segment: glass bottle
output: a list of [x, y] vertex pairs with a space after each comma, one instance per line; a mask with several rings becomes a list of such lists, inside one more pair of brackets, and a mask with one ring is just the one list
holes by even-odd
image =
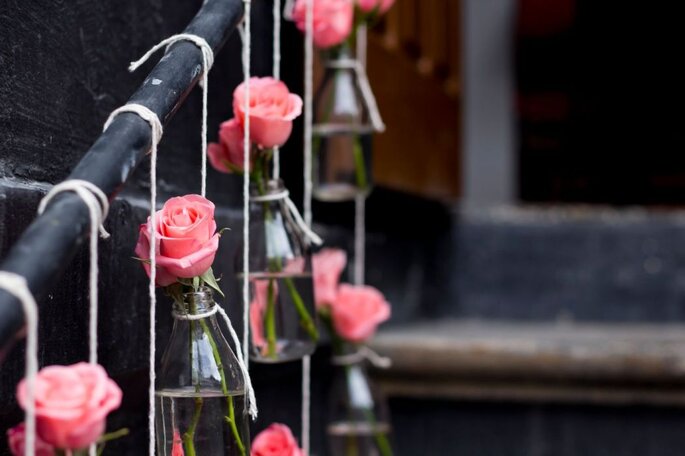
[[385, 399], [368, 377], [365, 358], [356, 356], [355, 346], [339, 343], [332, 361], [334, 378], [330, 397], [330, 407], [327, 433], [331, 456], [391, 456], [393, 452], [390, 439], [391, 426], [389, 410]]
[[372, 183], [372, 158], [371, 149], [373, 126], [370, 120], [369, 110], [360, 88], [358, 69], [359, 65], [348, 45], [344, 45], [335, 51], [331, 51], [324, 59], [324, 74], [322, 82], [315, 94], [315, 106], [312, 144], [313, 164], [313, 196], [322, 201], [344, 201], [353, 200], [358, 196], [366, 196], [370, 192]]
[[[270, 180], [254, 183], [251, 189], [250, 218], [250, 261], [249, 265], [250, 305], [249, 311], [250, 329], [250, 356], [253, 361], [265, 363], [279, 363], [299, 359], [314, 352], [319, 336], [316, 321], [309, 243], [289, 210], [284, 198], [277, 198], [267, 201], [258, 200], [285, 194], [285, 189], [281, 180]], [[241, 253], [235, 270], [243, 270]]]
[[170, 339], [164, 351], [156, 383], [157, 408], [156, 419], [156, 431], [158, 454], [168, 456], [246, 456], [250, 455], [248, 417], [245, 400], [246, 395], [245, 380], [235, 355], [218, 326], [213, 310], [215, 305], [210, 288], [204, 287], [197, 292], [183, 294], [183, 302], [175, 302], [173, 307], [174, 323]]

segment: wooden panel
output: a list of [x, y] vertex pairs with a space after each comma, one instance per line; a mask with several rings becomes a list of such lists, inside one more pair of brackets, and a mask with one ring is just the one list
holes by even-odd
[[386, 133], [374, 137], [374, 173], [376, 182], [380, 185], [437, 199], [454, 200], [460, 195], [459, 162], [460, 130], [460, 103], [445, 92], [442, 81], [421, 75], [417, 70], [416, 61], [400, 53], [390, 51], [383, 47], [381, 39], [373, 35], [369, 41], [369, 76], [387, 127]]

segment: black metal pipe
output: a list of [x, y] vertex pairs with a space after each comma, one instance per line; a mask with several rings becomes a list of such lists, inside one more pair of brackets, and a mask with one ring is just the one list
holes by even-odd
[[[36, 218], [10, 250], [0, 266], [0, 270], [13, 272], [24, 276], [35, 298], [39, 301], [59, 278], [82, 243], [90, 222], [88, 212], [82, 201], [75, 194], [65, 193], [54, 200], [42, 215]], [[97, 140], [67, 178], [87, 180], [99, 186], [112, 200], [149, 150], [151, 138], [150, 126], [136, 114], [124, 113], [119, 115]], [[188, 42], [178, 42], [171, 47], [166, 57], [160, 60], [136, 92], [130, 97], [129, 102], [141, 104], [154, 111], [165, 125], [169, 121], [201, 76], [202, 68], [202, 55], [199, 48]], [[184, 32], [204, 37], [216, 54], [241, 20], [244, 12], [242, 0], [207, 0]], [[5, 353], [24, 325], [24, 317], [20, 303], [6, 291], [0, 289], [0, 354]]]

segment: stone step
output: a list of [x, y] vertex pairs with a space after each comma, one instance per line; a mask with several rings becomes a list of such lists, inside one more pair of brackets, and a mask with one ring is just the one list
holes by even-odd
[[600, 324], [524, 323], [463, 320], [447, 320], [403, 325], [381, 331], [372, 344], [373, 349], [392, 358], [393, 366], [386, 370], [375, 370], [374, 374], [384, 391], [390, 396], [427, 398], [475, 399], [479, 400], [608, 404], [639, 404], [685, 406], [685, 325], [667, 324]]

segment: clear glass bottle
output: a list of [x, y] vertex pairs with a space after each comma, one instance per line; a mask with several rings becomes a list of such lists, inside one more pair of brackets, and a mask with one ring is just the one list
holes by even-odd
[[[314, 352], [319, 336], [317, 327], [313, 291], [310, 248], [307, 240], [288, 208], [283, 197], [268, 201], [250, 201], [250, 267], [248, 279], [250, 286], [250, 356], [255, 362], [278, 363], [299, 359]], [[251, 198], [270, 197], [283, 194], [285, 189], [281, 180], [271, 180], [252, 184]], [[241, 247], [236, 268], [239, 272], [243, 268]]]
[[393, 452], [390, 437], [391, 430], [389, 410], [385, 399], [368, 377], [365, 360], [360, 357], [355, 359], [355, 346], [343, 345], [335, 349], [336, 354], [333, 358], [334, 379], [331, 391], [329, 417], [327, 432], [331, 456], [392, 456]]
[[156, 383], [156, 431], [158, 454], [166, 456], [248, 456], [250, 443], [247, 411], [245, 400], [246, 395], [245, 380], [235, 355], [223, 335], [212, 311], [215, 305], [210, 288], [204, 287], [197, 292], [183, 294], [183, 302], [174, 302], [174, 323], [170, 339], [164, 351]]
[[324, 58], [324, 74], [322, 82], [315, 94], [315, 114], [312, 143], [313, 163], [313, 196], [322, 201], [344, 201], [353, 200], [360, 195], [368, 195], [372, 185], [372, 156], [371, 151], [373, 126], [370, 120], [369, 110], [361, 91], [357, 69], [359, 65], [348, 45], [344, 45]]

